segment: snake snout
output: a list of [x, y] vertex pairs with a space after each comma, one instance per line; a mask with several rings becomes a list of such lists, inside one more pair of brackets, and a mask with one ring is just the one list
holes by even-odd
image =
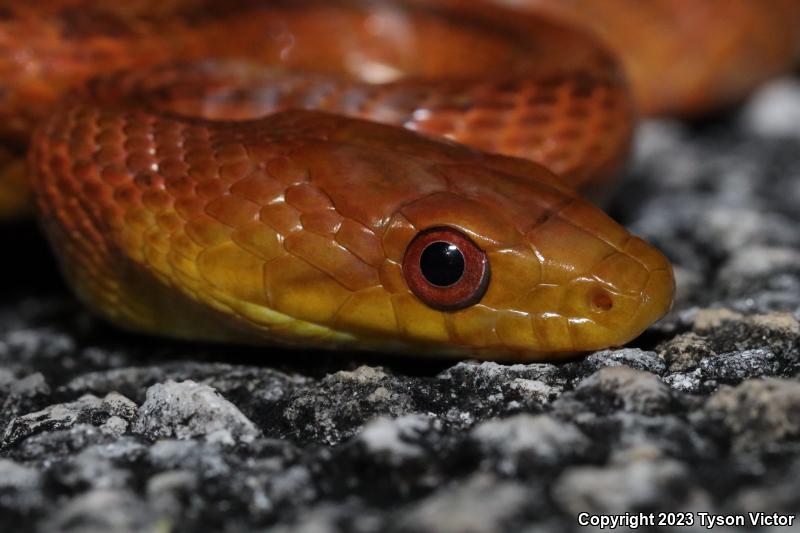
[[534, 334], [540, 350], [552, 353], [576, 353], [623, 345], [633, 339], [667, 312], [671, 303], [674, 284], [669, 262], [657, 249], [637, 237], [632, 236], [621, 226], [594, 207], [583, 201], [574, 201], [526, 234], [541, 267], [541, 275], [521, 306], [532, 315]]
[[631, 237], [626, 244], [613, 252], [593, 269], [588, 279], [576, 280], [575, 285], [580, 288], [581, 293], [572, 310], [573, 319], [569, 321], [572, 337], [589, 349], [623, 345], [642, 333], [648, 326], [663, 316], [670, 308], [674, 290], [674, 281], [671, 268], [666, 258], [652, 246], [636, 237]]

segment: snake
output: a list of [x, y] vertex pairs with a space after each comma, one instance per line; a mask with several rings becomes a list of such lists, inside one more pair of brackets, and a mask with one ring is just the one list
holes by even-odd
[[[11, 154], [28, 151], [24, 182], [34, 196], [37, 215], [68, 283], [91, 310], [119, 327], [149, 334], [201, 341], [317, 349], [382, 351], [400, 354], [524, 361], [556, 360], [629, 343], [670, 309], [676, 283], [670, 262], [657, 248], [632, 234], [590, 201], [609, 190], [626, 159], [638, 115], [692, 115], [741, 100], [757, 84], [791, 66], [796, 54], [798, 9], [792, 1], [705, 0], [701, 1], [390, 0], [272, 1], [137, 0], [118, 7], [85, 0], [48, 0], [32, 4], [4, 3], [0, 8], [0, 135]], [[648, 46], [624, 43], [618, 31], [635, 28], [630, 37], [664, 39], [668, 43]]]

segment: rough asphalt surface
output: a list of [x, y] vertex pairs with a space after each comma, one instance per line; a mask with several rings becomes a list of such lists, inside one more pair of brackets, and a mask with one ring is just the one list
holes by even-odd
[[677, 265], [678, 302], [672, 314], [627, 348], [601, 352], [568, 364], [504, 364], [379, 358], [365, 354], [339, 355], [182, 344], [123, 333], [92, 318], [61, 285], [49, 256], [34, 229], [23, 226], [2, 228], [4, 247], [0, 315], [0, 531], [190, 531], [417, 532], [570, 531], [579, 512], [608, 513], [674, 511], [797, 513], [800, 505], [800, 82], [790, 80], [768, 86], [745, 109], [696, 125], [666, 122], [646, 124], [641, 130], [635, 159], [612, 207], [617, 217], [665, 251]]

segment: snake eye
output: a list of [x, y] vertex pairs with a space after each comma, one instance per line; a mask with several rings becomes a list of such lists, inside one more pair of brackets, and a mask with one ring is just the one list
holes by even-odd
[[435, 309], [446, 311], [453, 311], [468, 307], [480, 301], [487, 289], [490, 276], [489, 262], [484, 252], [460, 231], [446, 227], [437, 227], [425, 230], [416, 235], [407, 248], [403, 260], [403, 271], [406, 282], [413, 293], [426, 304]]

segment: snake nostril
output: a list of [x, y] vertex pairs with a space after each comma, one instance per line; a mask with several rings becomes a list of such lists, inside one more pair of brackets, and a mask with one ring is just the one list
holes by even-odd
[[592, 310], [596, 312], [608, 312], [613, 308], [614, 304], [612, 296], [606, 290], [598, 289], [591, 292], [589, 297]]

